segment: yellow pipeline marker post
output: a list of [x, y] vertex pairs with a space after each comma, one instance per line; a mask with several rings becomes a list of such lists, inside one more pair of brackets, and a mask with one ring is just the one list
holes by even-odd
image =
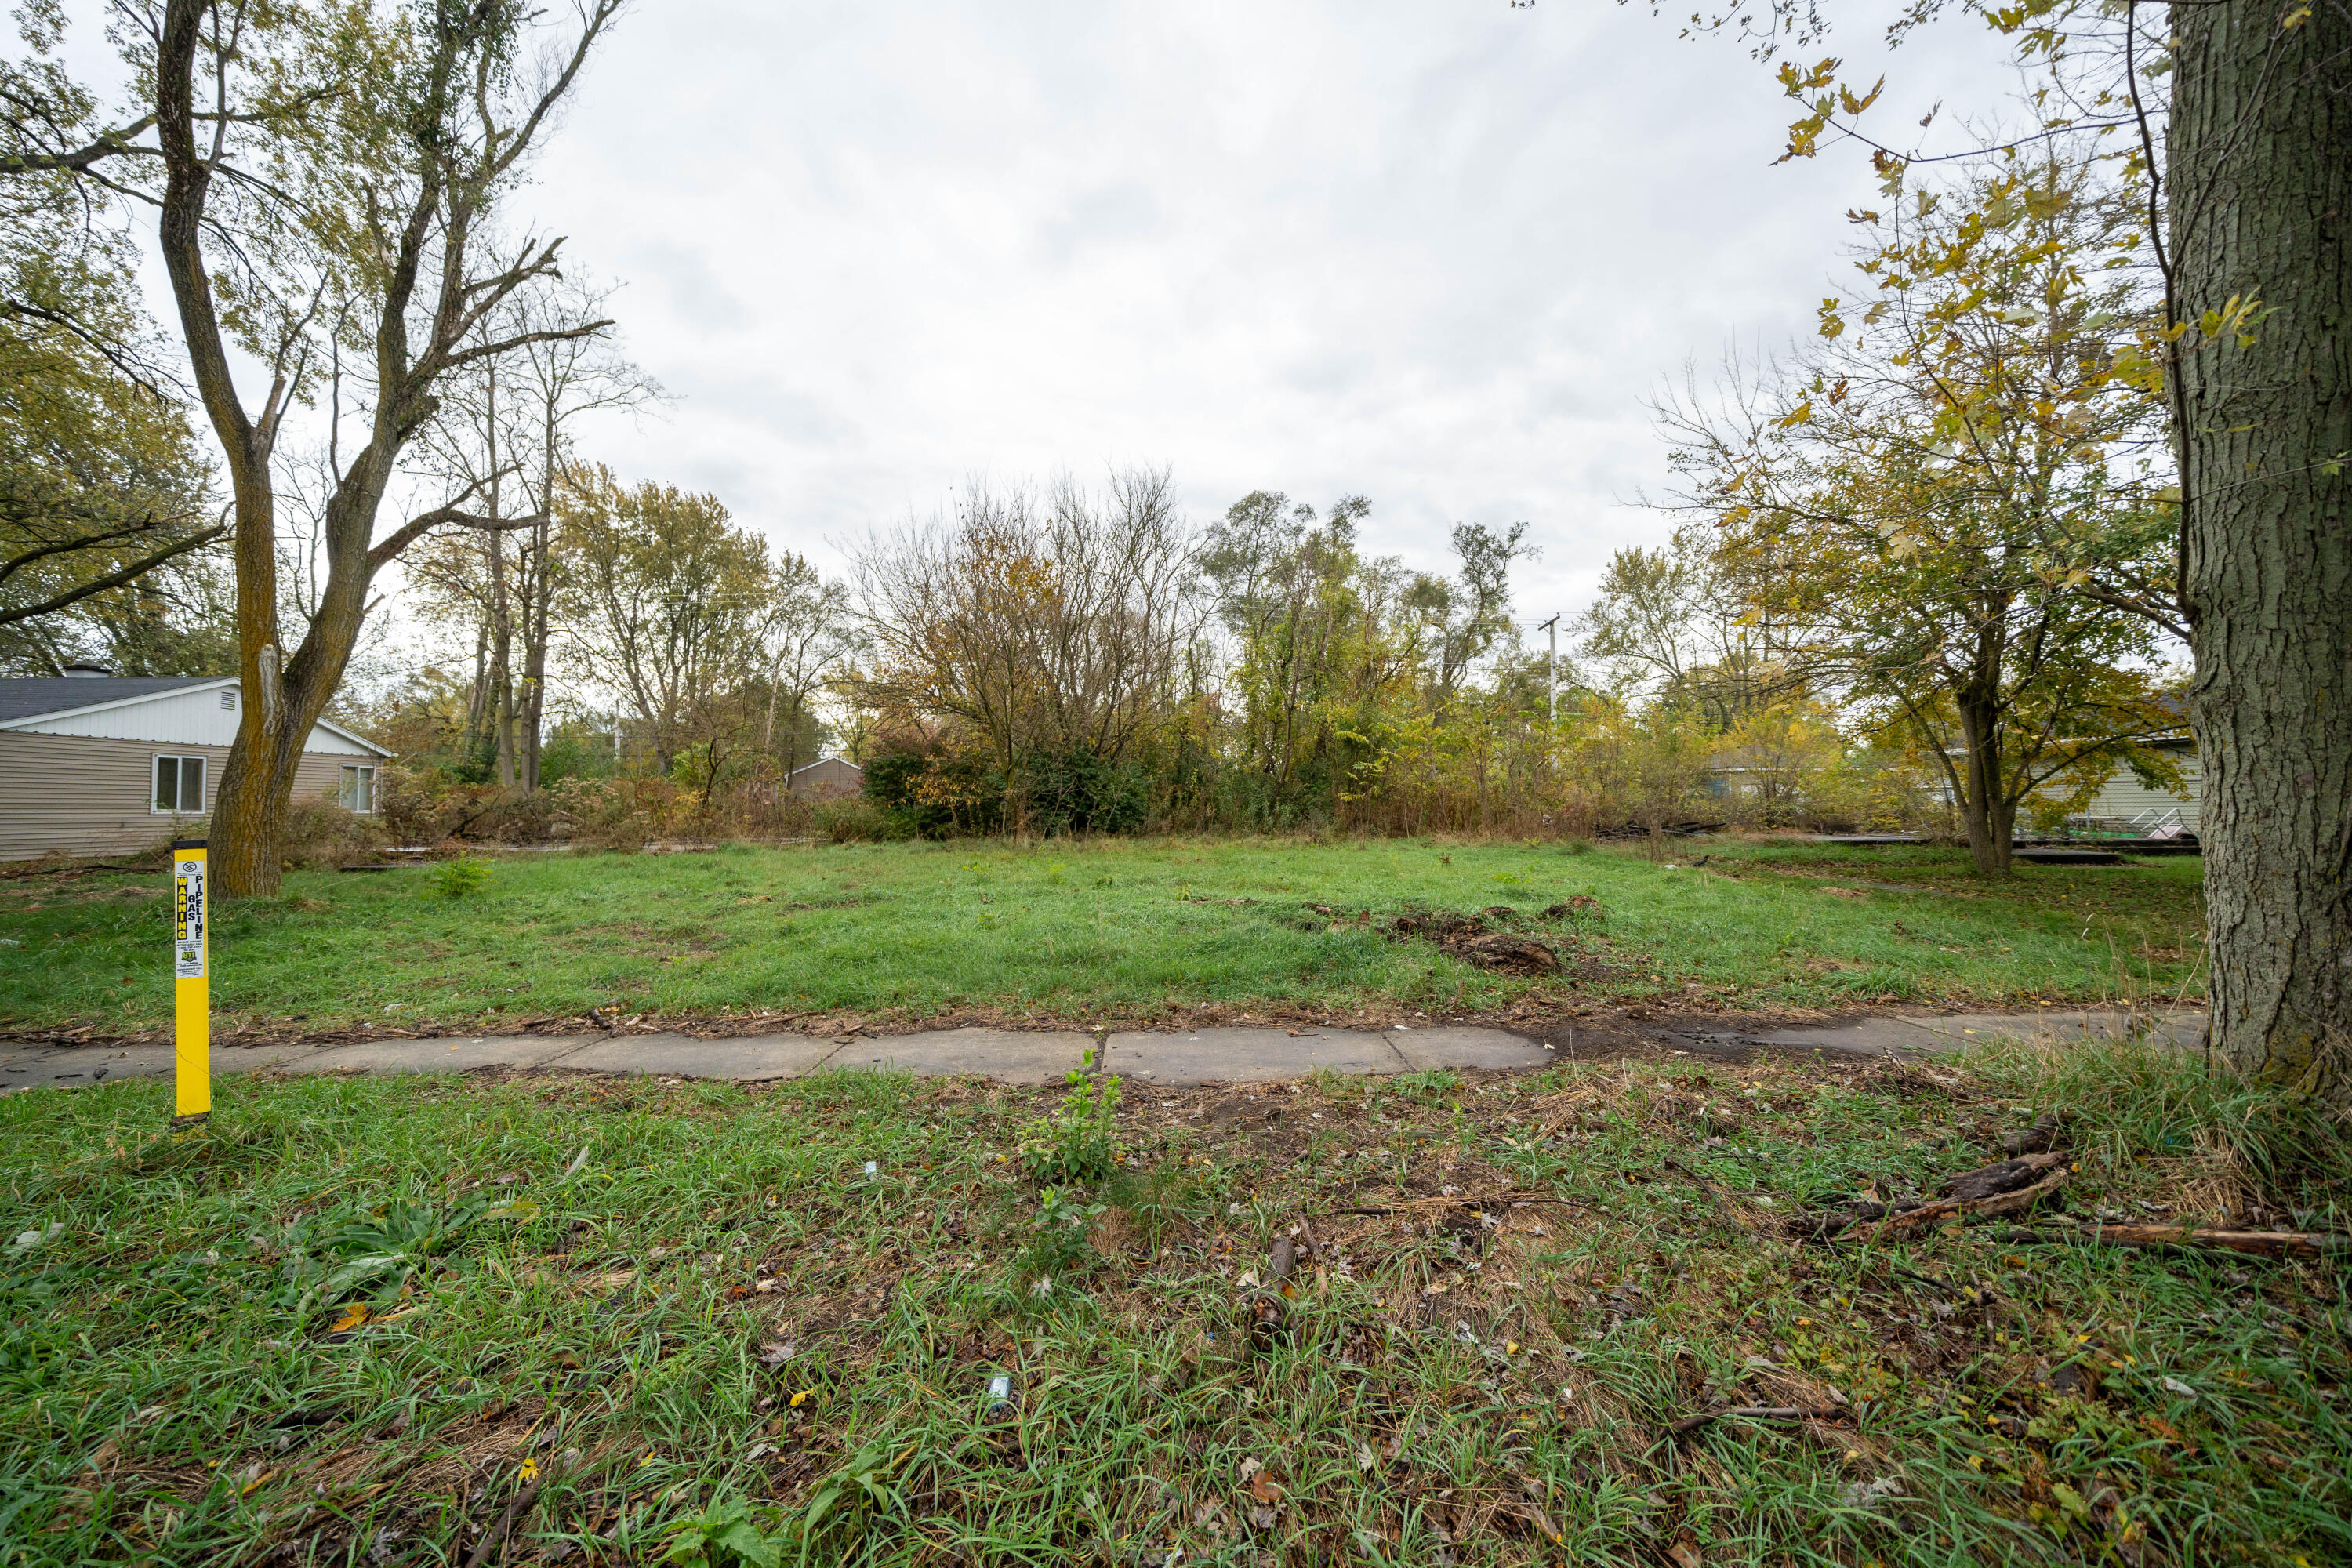
[[189, 1127], [207, 1120], [211, 1107], [209, 1054], [207, 846], [205, 840], [178, 840], [173, 845], [176, 1037], [176, 1127]]

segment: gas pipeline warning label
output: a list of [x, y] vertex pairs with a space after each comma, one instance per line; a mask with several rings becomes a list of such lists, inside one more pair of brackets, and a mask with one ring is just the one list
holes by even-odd
[[204, 978], [205, 972], [205, 924], [207, 917], [205, 861], [186, 858], [174, 863], [175, 976], [182, 979]]

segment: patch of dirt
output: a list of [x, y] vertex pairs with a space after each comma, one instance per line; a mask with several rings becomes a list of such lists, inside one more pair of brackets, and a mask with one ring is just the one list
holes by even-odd
[[1464, 939], [1449, 944], [1447, 950], [1473, 965], [1495, 973], [1530, 975], [1556, 974], [1562, 968], [1560, 958], [1551, 947], [1532, 938], [1507, 932]]

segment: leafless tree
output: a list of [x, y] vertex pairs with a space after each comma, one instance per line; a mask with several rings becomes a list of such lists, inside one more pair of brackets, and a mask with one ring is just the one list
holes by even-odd
[[608, 332], [578, 329], [603, 321], [609, 291], [560, 278], [542, 278], [515, 295], [483, 331], [518, 342], [515, 353], [478, 359], [447, 380], [440, 412], [422, 441], [429, 463], [450, 491], [479, 495], [497, 527], [444, 535], [410, 558], [410, 577], [421, 587], [427, 616], [463, 631], [472, 641], [475, 674], [463, 743], [469, 753], [488, 744], [501, 788], [537, 789], [555, 580], [562, 568], [554, 517], [572, 461], [572, 429], [583, 415], [641, 405], [660, 396], [658, 385], [625, 358]]
[[856, 581], [878, 657], [874, 693], [912, 717], [967, 726], [1011, 779], [1026, 751], [1081, 752], [1116, 762], [1167, 700], [1210, 607], [1198, 584], [1198, 535], [1178, 510], [1167, 470], [1125, 469], [1113, 472], [1101, 494], [1090, 494], [1065, 477], [1045, 493], [973, 483], [953, 514], [913, 521], [870, 535], [855, 552]]

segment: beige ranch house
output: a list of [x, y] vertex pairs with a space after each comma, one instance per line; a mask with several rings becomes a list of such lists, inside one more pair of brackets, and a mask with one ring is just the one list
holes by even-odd
[[[89, 666], [59, 678], [0, 678], [0, 859], [30, 859], [55, 853], [94, 855], [137, 853], [164, 843], [205, 816], [239, 724], [240, 690], [237, 678], [120, 678]], [[377, 768], [390, 752], [323, 720], [314, 726], [296, 773], [296, 798], [332, 797], [354, 812], [374, 811]]]

